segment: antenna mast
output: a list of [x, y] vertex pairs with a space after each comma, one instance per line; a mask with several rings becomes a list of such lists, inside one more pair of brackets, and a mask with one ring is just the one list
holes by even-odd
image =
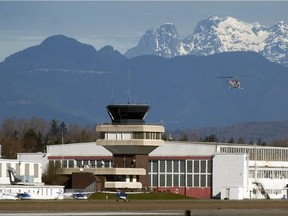
[[113, 104], [114, 102], [114, 89], [112, 87], [111, 94], [111, 99], [110, 103]]
[[129, 64], [128, 75], [127, 79], [128, 91], [128, 96], [127, 101], [128, 99], [128, 104], [130, 104], [131, 94], [131, 85], [130, 81], [131, 83], [130, 76], [130, 66]]

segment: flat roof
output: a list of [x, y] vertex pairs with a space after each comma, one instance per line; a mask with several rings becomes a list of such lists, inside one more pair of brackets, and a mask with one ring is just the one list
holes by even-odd
[[[244, 148], [252, 148], [284, 149], [288, 149], [285, 147], [263, 146], [257, 146], [248, 144], [214, 143], [202, 142], [180, 141], [164, 141], [164, 144], [158, 147], [148, 155], [152, 157], [171, 156], [207, 156], [214, 155], [219, 147]], [[87, 142], [85, 143], [75, 143], [55, 145], [48, 145], [47, 150], [48, 156], [98, 156], [111, 157], [113, 154], [103, 147], [104, 146], [97, 145], [97, 142]]]

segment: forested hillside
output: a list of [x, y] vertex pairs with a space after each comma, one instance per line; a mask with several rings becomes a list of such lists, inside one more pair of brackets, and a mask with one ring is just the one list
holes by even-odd
[[247, 144], [272, 145], [277, 146], [288, 146], [288, 121], [281, 121], [277, 122], [252, 122], [244, 123], [223, 127], [209, 127], [194, 129], [180, 130], [166, 131], [173, 138], [177, 140], [186, 140], [197, 141], [199, 140], [204, 141], [215, 141], [232, 143]]
[[[70, 124], [66, 125], [64, 121], [55, 120], [47, 121], [40, 118], [22, 119], [17, 120], [13, 118], [9, 118], [0, 123], [0, 143], [2, 146], [2, 158], [16, 158], [17, 153], [26, 152], [46, 152], [46, 145], [88, 142], [93, 142], [97, 140], [99, 136], [96, 132], [96, 125], [89, 125], [83, 126], [76, 124]], [[210, 127], [198, 129], [194, 129], [166, 131], [163, 137], [164, 140], [191, 141], [216, 142], [224, 142], [244, 144], [252, 144], [256, 143], [260, 145], [288, 146], [288, 121], [284, 121], [280, 122], [246, 123], [225, 127]]]
[[97, 137], [96, 130], [95, 132], [96, 125], [81, 126], [77, 124], [71, 124], [67, 125], [63, 122], [54, 119], [50, 121], [46, 121], [40, 118], [22, 119], [17, 120], [13, 118], [10, 118], [3, 121], [0, 125], [0, 143], [2, 146], [2, 158], [16, 158], [17, 153], [26, 152], [46, 152], [46, 145], [60, 144], [71, 143], [79, 143], [83, 142], [96, 141]]

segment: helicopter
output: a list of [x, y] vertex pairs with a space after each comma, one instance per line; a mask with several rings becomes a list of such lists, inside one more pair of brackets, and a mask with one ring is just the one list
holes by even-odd
[[217, 77], [220, 78], [225, 78], [228, 84], [230, 89], [243, 89], [240, 84], [240, 82], [238, 78], [239, 77], [233, 76], [226, 76], [222, 77]]

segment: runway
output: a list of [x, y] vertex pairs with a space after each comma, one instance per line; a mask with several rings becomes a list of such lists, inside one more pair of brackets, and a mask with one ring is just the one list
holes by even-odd
[[37, 213], [0, 213], [0, 216], [124, 216], [122, 215], [129, 216], [154, 216], [159, 215], [175, 216], [184, 215], [184, 213], [176, 212], [137, 212], [124, 211], [120, 212], [86, 212], [82, 213], [78, 212], [73, 213], [69, 212], [53, 213], [45, 213], [41, 212]]
[[287, 200], [244, 200], [240, 201], [222, 200], [198, 200], [132, 200], [128, 202], [116, 202], [112, 200], [87, 200], [79, 201], [73, 200], [51, 201], [35, 201], [31, 200], [21, 201], [0, 201], [0, 216], [79, 216], [132, 216], [184, 216], [186, 211], [189, 210], [192, 216], [272, 216], [270, 215], [284, 216], [288, 216], [288, 204]]
[[[163, 215], [170, 216], [185, 216], [185, 211], [177, 211], [173, 212], [169, 211], [139, 211], [141, 212], [135, 211], [106, 211], [104, 212], [82, 212], [84, 213], [78, 212], [61, 212], [57, 213], [57, 212], [52, 213], [38, 212], [28, 213], [30, 212], [16, 212], [18, 213], [0, 212], [0, 216], [125, 216], [159, 216]], [[207, 209], [205, 210], [190, 210], [191, 216], [232, 216], [230, 215], [237, 216], [269, 216], [273, 215], [282, 216], [287, 216], [287, 209], [261, 209], [263, 210], [257, 209], [231, 209], [215, 210]]]

